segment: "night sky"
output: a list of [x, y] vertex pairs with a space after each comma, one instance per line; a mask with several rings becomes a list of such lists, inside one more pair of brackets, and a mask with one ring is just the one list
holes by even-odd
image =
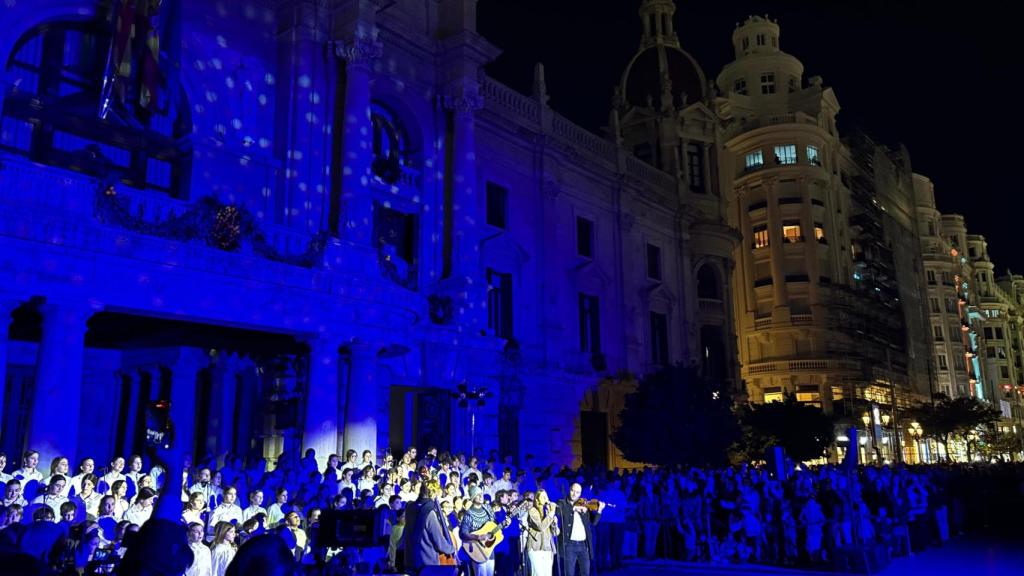
[[[675, 27], [683, 47], [697, 59], [709, 79], [714, 79], [724, 64], [732, 60], [731, 32], [750, 14], [767, 14], [781, 25], [781, 48], [804, 62], [806, 78], [819, 74], [835, 90], [842, 109], [838, 118], [841, 133], [858, 127], [882, 145], [907, 145], [914, 171], [930, 177], [935, 184], [940, 211], [965, 215], [969, 232], [986, 236], [998, 275], [1010, 268], [1024, 275], [1024, 258], [1014, 228], [1022, 225], [1015, 193], [1017, 159], [1011, 143], [1024, 127], [1019, 108], [1020, 48], [1014, 20], [1004, 7], [988, 2], [955, 3], [890, 1], [827, 2], [799, 0], [772, 3], [677, 0]], [[523, 93], [530, 93], [534, 62], [544, 62], [552, 107], [576, 122], [596, 132], [606, 124], [611, 93], [638, 45], [641, 32], [637, 0], [480, 0], [478, 6], [479, 32], [505, 52], [488, 68], [489, 74]]]

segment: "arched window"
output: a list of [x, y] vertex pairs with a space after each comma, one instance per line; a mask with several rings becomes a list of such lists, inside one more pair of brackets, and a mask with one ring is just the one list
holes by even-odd
[[134, 187], [157, 190], [179, 198], [186, 197], [191, 169], [191, 118], [182, 91], [176, 87], [174, 97], [169, 99], [165, 71], [170, 68], [162, 54], [155, 62], [148, 50], [146, 32], [149, 21], [140, 15], [135, 22], [135, 38], [129, 42], [120, 66], [114, 66], [112, 31], [100, 21], [60, 21], [43, 24], [22, 35], [7, 59], [4, 73], [10, 84], [0, 119], [4, 136], [0, 144], [3, 149], [42, 164], [76, 171], [109, 181], [118, 181]]
[[705, 264], [699, 268], [697, 276], [697, 288], [698, 298], [705, 299], [721, 300], [722, 299], [718, 277], [717, 273], [711, 265]]
[[391, 112], [377, 104], [372, 104], [371, 109], [371, 118], [373, 133], [373, 155], [372, 170], [375, 175], [388, 184], [395, 184], [400, 178], [404, 162], [405, 144], [406, 139], [400, 123]]

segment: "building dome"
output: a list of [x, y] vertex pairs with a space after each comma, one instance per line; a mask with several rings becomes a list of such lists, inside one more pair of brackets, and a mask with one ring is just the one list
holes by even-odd
[[662, 95], [665, 91], [664, 80], [670, 81], [670, 90], [675, 104], [682, 104], [684, 93], [686, 103], [704, 99], [706, 87], [704, 74], [693, 58], [682, 49], [669, 45], [659, 44], [650, 46], [637, 53], [624, 72], [621, 88], [625, 104], [640, 107], [647, 106], [649, 102], [658, 107], [662, 106]]

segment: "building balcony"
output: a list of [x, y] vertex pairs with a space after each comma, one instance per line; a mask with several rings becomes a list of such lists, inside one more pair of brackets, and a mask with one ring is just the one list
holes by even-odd
[[724, 304], [722, 300], [710, 298], [698, 298], [698, 305], [699, 311], [703, 313], [722, 314], [724, 313]]
[[857, 361], [841, 359], [802, 359], [798, 360], [787, 360], [753, 363], [744, 366], [743, 371], [746, 375], [773, 374], [836, 372], [862, 372], [861, 367]]

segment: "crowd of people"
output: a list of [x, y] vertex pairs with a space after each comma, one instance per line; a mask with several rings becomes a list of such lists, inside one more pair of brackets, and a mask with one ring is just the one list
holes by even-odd
[[[872, 550], [883, 556], [911, 553], [989, 521], [990, 502], [1021, 502], [1024, 486], [1020, 465], [844, 468], [840, 466], [776, 469], [748, 466], [714, 469], [574, 470], [541, 465], [528, 455], [521, 464], [510, 457], [450, 455], [431, 448], [422, 454], [411, 446], [398, 459], [386, 452], [379, 461], [370, 450], [329, 456], [321, 469], [311, 449], [301, 458], [282, 457], [271, 471], [262, 460], [249, 466], [235, 455], [195, 463], [120, 455], [102, 465], [89, 457], [74, 464], [60, 456], [40, 470], [39, 454], [30, 450], [21, 456], [19, 469], [7, 474], [7, 456], [0, 453], [0, 562], [32, 574], [186, 574], [190, 576], [303, 572], [416, 573], [426, 566], [450, 564], [469, 576], [588, 576], [621, 567], [624, 558], [666, 558], [694, 562], [752, 562], [823, 567], [836, 562], [848, 550]], [[373, 537], [358, 545], [337, 543], [338, 524], [357, 519], [356, 511], [373, 511]]]

